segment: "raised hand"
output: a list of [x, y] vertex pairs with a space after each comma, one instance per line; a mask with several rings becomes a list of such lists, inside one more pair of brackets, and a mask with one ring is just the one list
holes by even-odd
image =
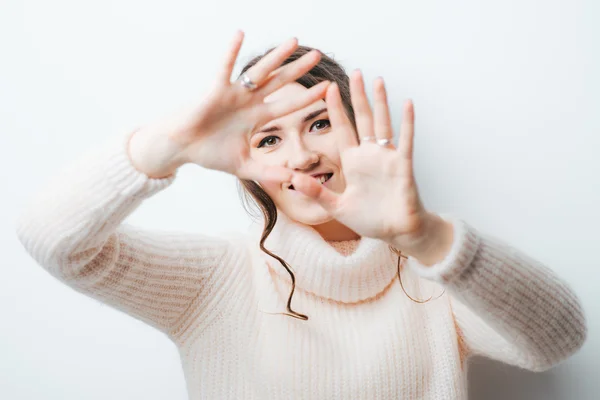
[[404, 115], [401, 127], [399, 145], [397, 149], [392, 143], [393, 133], [383, 78], [378, 78], [374, 84], [374, 111], [370, 106], [365, 93], [361, 72], [355, 71], [351, 77], [350, 85], [352, 104], [355, 112], [358, 135], [361, 140], [357, 139], [353, 126], [344, 111], [338, 87], [333, 83], [327, 91], [326, 99], [330, 120], [340, 148], [342, 168], [346, 182], [346, 187], [343, 193], [335, 193], [305, 174], [295, 173], [291, 181], [296, 189], [315, 199], [335, 218], [360, 235], [389, 241], [393, 238], [406, 238], [407, 242], [418, 238], [423, 228], [427, 213], [419, 196], [413, 172], [414, 111], [412, 102], [408, 101], [404, 107]]
[[[138, 142], [145, 142], [137, 148], [149, 148], [151, 142], [156, 142], [158, 136], [168, 136], [168, 156], [155, 150], [151, 161], [144, 155], [133, 152], [132, 157], [139, 165], [148, 165], [146, 170], [161, 171], [174, 169], [186, 163], [193, 163], [208, 168], [230, 173], [242, 178], [254, 180], [289, 180], [292, 172], [282, 167], [262, 165], [252, 160], [249, 154], [248, 138], [251, 132], [270, 121], [302, 108], [325, 96], [329, 81], [321, 82], [295, 98], [265, 103], [263, 98], [286, 84], [294, 81], [303, 75], [319, 62], [322, 53], [315, 50], [284, 66], [280, 67], [284, 60], [298, 47], [296, 38], [289, 39], [265, 56], [247, 71], [247, 76], [258, 86], [253, 90], [244, 87], [239, 80], [231, 82], [231, 76], [244, 36], [242, 31], [238, 30], [224, 59], [222, 67], [210, 90], [200, 103], [179, 112], [175, 115], [159, 124], [145, 128], [146, 132], [152, 131], [145, 136], [141, 131], [138, 139], [134, 136], [131, 143], [136, 146]], [[153, 161], [161, 165], [149, 165]]]

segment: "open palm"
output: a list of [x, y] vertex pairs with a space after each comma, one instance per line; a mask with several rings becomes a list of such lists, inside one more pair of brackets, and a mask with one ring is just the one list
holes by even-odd
[[239, 78], [232, 82], [231, 78], [244, 36], [243, 31], [237, 31], [224, 58], [221, 68], [211, 88], [204, 96], [200, 102], [176, 115], [175, 121], [166, 130], [172, 132], [170, 138], [179, 146], [184, 149], [182, 159], [187, 163], [193, 163], [203, 167], [229, 173], [244, 179], [257, 180], [271, 179], [284, 181], [289, 179], [290, 171], [281, 167], [264, 165], [251, 159], [248, 138], [249, 134], [268, 122], [303, 108], [322, 98], [330, 82], [324, 81], [312, 87], [301, 95], [273, 102], [264, 102], [265, 97], [287, 84], [295, 81], [317, 65], [322, 56], [318, 50], [312, 50], [291, 62], [283, 65], [284, 61], [298, 48], [297, 38], [291, 38], [272, 50], [247, 70], [246, 75], [258, 86], [251, 91], [241, 86]]
[[[344, 111], [338, 87], [334, 83], [327, 89], [326, 100], [331, 124], [340, 148], [342, 168], [346, 182], [346, 187], [343, 193], [335, 193], [305, 174], [295, 173], [292, 181], [295, 188], [318, 201], [332, 216], [360, 235], [386, 240], [392, 237], [405, 237], [407, 241], [418, 236], [424, 224], [426, 213], [419, 195], [413, 172], [414, 113], [412, 101], [405, 104], [398, 149], [391, 142], [393, 134], [386, 93], [382, 78], [378, 78], [374, 85], [374, 111], [370, 106], [365, 93], [363, 79], [359, 71], [355, 71], [351, 77], [350, 88], [353, 108], [355, 112], [359, 141], [356, 136], [353, 125]], [[389, 139], [389, 144], [379, 145], [375, 140]]]

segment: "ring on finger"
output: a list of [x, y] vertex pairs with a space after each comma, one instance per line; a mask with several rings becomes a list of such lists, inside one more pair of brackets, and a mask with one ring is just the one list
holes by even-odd
[[251, 91], [257, 88], [257, 84], [253, 82], [250, 78], [247, 73], [243, 73], [239, 78], [241, 85], [250, 91]]
[[385, 146], [392, 143], [391, 142], [389, 139], [385, 138], [382, 139], [378, 139], [377, 142], [377, 144], [381, 146]]

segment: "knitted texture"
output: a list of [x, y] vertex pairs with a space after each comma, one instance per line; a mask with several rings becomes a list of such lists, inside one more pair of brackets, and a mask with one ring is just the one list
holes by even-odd
[[346, 256], [352, 254], [357, 247], [360, 241], [360, 239], [356, 240], [352, 240], [334, 241], [328, 241], [329, 244], [339, 253]]
[[[587, 322], [578, 297], [551, 269], [498, 239], [482, 233], [455, 215], [439, 214], [454, 225], [454, 242], [447, 258], [428, 268], [409, 256], [401, 268], [403, 291], [397, 276], [397, 257], [385, 242], [366, 237], [350, 242], [326, 242], [314, 229], [291, 220], [280, 212], [276, 226], [264, 245], [287, 262], [294, 272], [297, 284], [291, 308], [309, 317], [308, 322], [283, 315], [291, 287], [291, 278], [283, 266], [258, 248], [262, 226], [256, 225], [246, 233], [214, 236], [137, 228], [123, 221], [146, 199], [173, 184], [177, 174], [161, 179], [150, 178], [135, 169], [126, 154], [126, 133], [81, 156], [41, 189], [17, 218], [17, 234], [26, 251], [53, 276], [78, 291], [126, 313], [162, 331], [179, 349], [190, 399], [466, 399], [467, 357], [481, 355], [533, 371], [548, 370], [580, 349], [587, 336]], [[416, 300], [431, 300], [424, 303], [413, 302], [404, 291]]]

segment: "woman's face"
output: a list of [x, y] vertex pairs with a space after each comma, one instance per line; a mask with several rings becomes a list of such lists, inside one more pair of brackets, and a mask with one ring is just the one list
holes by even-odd
[[[346, 186], [341, 167], [340, 156], [334, 133], [331, 128], [325, 101], [319, 100], [309, 106], [277, 119], [273, 120], [256, 130], [250, 137], [250, 152], [252, 159], [267, 165], [283, 166], [301, 172], [312, 175], [324, 185], [335, 192], [342, 192]], [[315, 201], [297, 191], [287, 182], [280, 184], [269, 182], [259, 182], [261, 186], [273, 200], [278, 208], [293, 220], [309, 225], [318, 225], [332, 220], [328, 213]], [[269, 102], [292, 98], [307, 90], [304, 86], [294, 82], [286, 85], [265, 98], [265, 102]]]

